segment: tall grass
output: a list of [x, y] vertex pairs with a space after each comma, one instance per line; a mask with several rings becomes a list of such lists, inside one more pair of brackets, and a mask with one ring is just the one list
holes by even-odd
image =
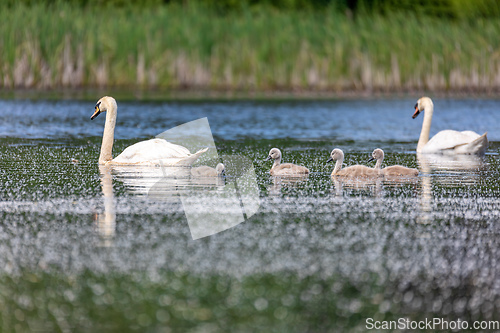
[[500, 84], [500, 20], [483, 18], [475, 20], [447, 20], [401, 13], [350, 17], [332, 9], [321, 13], [310, 11], [253, 10], [221, 14], [198, 5], [184, 6], [174, 4], [151, 8], [81, 8], [59, 3], [55, 5], [14, 6], [0, 11], [0, 88], [45, 88], [95, 86], [109, 86], [143, 88], [195, 88], [240, 90], [301, 89], [330, 90], [402, 90], [419, 89], [452, 90], [473, 89], [486, 91], [497, 90]]

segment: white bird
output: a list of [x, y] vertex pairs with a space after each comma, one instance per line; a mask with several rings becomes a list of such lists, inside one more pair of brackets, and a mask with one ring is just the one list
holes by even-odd
[[95, 104], [95, 113], [91, 116], [91, 120], [95, 119], [101, 112], [107, 112], [99, 160], [99, 164], [126, 165], [151, 165], [180, 166], [189, 165], [195, 161], [199, 156], [208, 150], [208, 148], [204, 148], [193, 154], [190, 153], [188, 149], [182, 146], [171, 143], [163, 139], [157, 138], [139, 142], [128, 147], [119, 155], [113, 159], [112, 152], [117, 113], [117, 105], [116, 100], [112, 97], [104, 96]]
[[273, 176], [301, 176], [309, 174], [309, 169], [305, 167], [297, 165], [290, 163], [285, 163], [281, 164], [281, 156], [282, 158], [281, 151], [277, 148], [272, 148], [270, 151], [268, 156], [266, 160], [275, 160], [269, 174]]
[[375, 160], [377, 161], [373, 169], [380, 170], [384, 176], [418, 176], [419, 172], [417, 169], [411, 168], [406, 167], [398, 165], [389, 166], [382, 169], [381, 165], [384, 158], [384, 153], [382, 149], [375, 149], [372, 153], [372, 157], [367, 161], [369, 162]]
[[332, 150], [330, 157], [327, 161], [327, 163], [334, 161], [336, 162], [334, 169], [331, 176], [354, 177], [362, 178], [369, 177], [374, 177], [383, 176], [380, 170], [373, 169], [363, 165], [358, 165], [350, 166], [346, 168], [342, 169], [342, 165], [344, 158], [344, 152], [340, 149], [337, 148]]
[[464, 131], [444, 130], [439, 132], [429, 140], [429, 136], [434, 106], [432, 100], [427, 97], [422, 97], [417, 102], [415, 106], [415, 111], [412, 117], [414, 120], [420, 112], [425, 111], [421, 132], [417, 147], [417, 153], [469, 154], [483, 155], [488, 147], [487, 133], [480, 135], [472, 131]]
[[208, 166], [203, 166], [195, 167], [191, 169], [191, 175], [195, 177], [214, 177], [223, 176], [225, 169], [225, 168], [224, 164], [220, 163], [218, 163], [216, 167], [217, 168], [213, 168]]

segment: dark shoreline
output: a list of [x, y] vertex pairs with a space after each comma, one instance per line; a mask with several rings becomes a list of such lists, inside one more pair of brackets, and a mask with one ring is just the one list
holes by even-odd
[[482, 98], [495, 99], [500, 98], [500, 91], [495, 90], [473, 89], [440, 91], [418, 90], [411, 91], [403, 90], [386, 90], [382, 91], [352, 90], [337, 91], [329, 90], [280, 89], [263, 91], [257, 90], [230, 90], [195, 88], [187, 88], [138, 90], [131, 88], [109, 87], [100, 88], [82, 88], [40, 89], [0, 89], [0, 99], [31, 99], [66, 100], [70, 99], [85, 100], [93, 100], [104, 95], [111, 95], [121, 100], [149, 100], [153, 101], [184, 100], [299, 100], [372, 99], [417, 98], [425, 95], [437, 98]]

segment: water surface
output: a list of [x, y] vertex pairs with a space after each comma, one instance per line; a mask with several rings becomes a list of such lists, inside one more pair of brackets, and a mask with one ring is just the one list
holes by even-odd
[[[119, 102], [114, 155], [137, 141], [150, 138], [176, 125], [207, 116], [219, 155], [240, 155], [251, 160], [257, 176], [261, 208], [249, 220], [219, 234], [193, 241], [182, 206], [177, 196], [159, 199], [149, 194], [150, 185], [163, 176], [112, 169], [104, 172], [97, 166], [104, 116], [90, 122], [95, 101], [0, 100], [0, 254], [0, 325], [3, 331], [145, 331], [272, 331], [364, 331], [366, 317], [388, 320], [405, 316], [416, 320], [434, 316], [457, 320], [499, 319], [500, 297], [499, 233], [500, 197], [498, 152], [500, 139], [499, 100], [436, 99], [431, 135], [442, 129], [488, 131], [490, 146], [484, 159], [417, 159], [415, 149], [423, 118], [412, 119], [414, 99], [391, 100], [183, 102]], [[329, 152], [335, 147], [345, 150], [347, 165], [366, 162], [375, 147], [386, 151], [385, 165], [398, 164], [419, 168], [421, 175], [412, 181], [388, 180], [337, 183], [330, 178]], [[308, 166], [312, 175], [302, 180], [275, 179], [267, 175], [272, 163], [263, 161], [272, 147], [280, 147], [285, 161]], [[204, 184], [208, 191], [217, 185]]]

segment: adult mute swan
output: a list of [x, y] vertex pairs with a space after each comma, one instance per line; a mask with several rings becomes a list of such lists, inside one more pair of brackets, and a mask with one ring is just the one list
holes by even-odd
[[126, 165], [153, 165], [178, 166], [189, 165], [195, 161], [200, 155], [209, 149], [205, 148], [193, 154], [190, 153], [188, 149], [182, 146], [173, 144], [163, 139], [157, 138], [139, 142], [128, 147], [119, 155], [113, 159], [112, 152], [117, 113], [117, 104], [115, 99], [109, 96], [105, 96], [98, 100], [95, 106], [95, 111], [90, 119], [93, 120], [102, 112], [107, 112], [99, 160], [99, 164]]
[[269, 174], [273, 176], [301, 176], [309, 174], [309, 169], [305, 167], [297, 165], [290, 163], [285, 163], [281, 164], [281, 156], [282, 158], [281, 151], [277, 148], [272, 148], [270, 151], [268, 156], [266, 160], [275, 160]]
[[431, 99], [427, 97], [421, 97], [415, 105], [415, 111], [412, 117], [414, 119], [418, 116], [420, 112], [425, 111], [423, 123], [421, 132], [417, 147], [417, 153], [432, 153], [455, 154], [465, 154], [484, 155], [488, 146], [487, 133], [480, 135], [472, 131], [464, 131], [444, 130], [439, 132], [429, 140], [429, 135], [432, 119], [434, 105]]
[[376, 166], [372, 169], [380, 170], [384, 176], [418, 176], [419, 172], [417, 169], [411, 168], [406, 167], [398, 165], [389, 166], [382, 169], [381, 165], [384, 158], [384, 153], [382, 149], [375, 149], [372, 153], [372, 157], [368, 161], [368, 162], [376, 160]]
[[354, 177], [364, 178], [369, 177], [374, 177], [383, 176], [380, 170], [373, 169], [363, 165], [358, 165], [350, 166], [346, 168], [342, 169], [342, 165], [344, 158], [344, 152], [340, 149], [337, 148], [332, 150], [330, 157], [327, 161], [327, 163], [334, 161], [336, 162], [334, 169], [331, 176]]

